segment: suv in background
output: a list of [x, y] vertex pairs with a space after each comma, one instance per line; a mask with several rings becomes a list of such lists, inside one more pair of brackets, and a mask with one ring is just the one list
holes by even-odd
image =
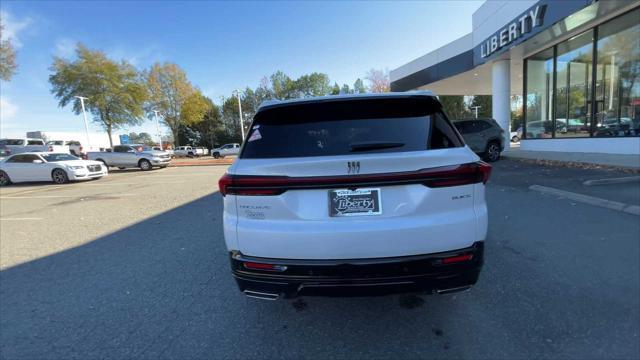
[[469, 289], [477, 281], [483, 261], [483, 248], [488, 223], [485, 186], [492, 168], [466, 146], [443, 112], [441, 103], [430, 92], [343, 95], [263, 103], [258, 110], [238, 158], [219, 181], [220, 192], [223, 196], [223, 229], [233, 275], [246, 296], [269, 300], [300, 295], [374, 295], [405, 292], [447, 293]]
[[494, 162], [498, 160], [502, 151], [504, 150], [504, 142], [503, 137], [504, 131], [494, 119], [489, 118], [485, 119], [478, 118], [476, 119], [469, 119], [454, 121], [453, 124], [463, 137], [467, 145], [476, 153], [490, 162]]
[[229, 156], [238, 155], [240, 150], [240, 144], [236, 143], [232, 143], [230, 144], [226, 144], [218, 148], [212, 149], [211, 152], [211, 156], [212, 156], [217, 159], [218, 158], [224, 158], [222, 157]]

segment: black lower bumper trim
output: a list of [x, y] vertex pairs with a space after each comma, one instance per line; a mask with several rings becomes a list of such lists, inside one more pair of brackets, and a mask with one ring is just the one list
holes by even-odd
[[[241, 291], [257, 292], [287, 297], [306, 296], [369, 296], [411, 292], [430, 293], [464, 290], [477, 282], [483, 262], [483, 242], [476, 242], [471, 247], [447, 252], [423, 255], [388, 258], [340, 260], [306, 260], [272, 259], [246, 256], [238, 252], [231, 252], [231, 265], [234, 276]], [[252, 262], [285, 266], [286, 270], [280, 272], [246, 269], [243, 262]], [[470, 260], [443, 265], [442, 259], [468, 254], [474, 255]]]

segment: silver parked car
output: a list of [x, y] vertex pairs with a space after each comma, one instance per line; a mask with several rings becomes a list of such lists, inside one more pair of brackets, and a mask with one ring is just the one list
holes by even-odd
[[163, 151], [154, 151], [150, 146], [135, 144], [123, 145], [114, 146], [113, 151], [88, 152], [86, 157], [90, 160], [96, 160], [102, 162], [107, 166], [116, 167], [120, 169], [138, 167], [143, 170], [150, 170], [154, 167], [158, 167], [163, 168], [168, 166], [171, 161], [171, 155]]
[[456, 128], [464, 138], [466, 144], [476, 153], [488, 161], [493, 162], [498, 160], [501, 153], [504, 149], [503, 135], [504, 131], [494, 119], [488, 118], [476, 118], [478, 119], [458, 120], [453, 123]]

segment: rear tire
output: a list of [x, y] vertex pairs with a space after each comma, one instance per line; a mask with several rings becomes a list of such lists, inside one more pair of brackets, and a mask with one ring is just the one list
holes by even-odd
[[64, 184], [68, 182], [69, 182], [68, 176], [66, 172], [64, 170], [60, 169], [54, 169], [52, 172], [52, 179], [54, 183], [59, 184]]
[[500, 147], [498, 143], [494, 141], [493, 141], [488, 144], [484, 154], [485, 159], [490, 162], [494, 162], [500, 159]]
[[127, 168], [124, 167], [118, 167], [119, 170], [123, 170]]
[[105, 160], [101, 159], [96, 159], [96, 161], [98, 161], [102, 163], [103, 163], [103, 164], [108, 170], [109, 166], [106, 162]]
[[1, 170], [0, 171], [0, 186], [6, 186], [12, 183], [7, 173]]
[[519, 137], [518, 136], [514, 136], [511, 138], [511, 142], [515, 142], [513, 143], [520, 141]]
[[216, 152], [212, 155], [215, 159], [219, 159], [220, 158], [220, 154], [217, 152]]
[[139, 161], [139, 165], [140, 169], [144, 171], [148, 171], [152, 169], [152, 165], [148, 160], [144, 159], [143, 159]]

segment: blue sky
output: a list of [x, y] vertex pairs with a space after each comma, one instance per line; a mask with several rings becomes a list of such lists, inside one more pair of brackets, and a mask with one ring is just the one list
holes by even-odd
[[[471, 15], [481, 5], [482, 1], [338, 2], [234, 2], [120, 1], [110, 2], [84, 1], [20, 1], [2, 0], [0, 9], [6, 37], [11, 37], [18, 50], [19, 73], [9, 82], [0, 82], [0, 136], [24, 136], [24, 132], [34, 130], [79, 132], [83, 130], [82, 118], [73, 114], [70, 108], [59, 108], [48, 83], [49, 67], [54, 56], [71, 57], [76, 42], [80, 41], [91, 48], [104, 50], [113, 59], [126, 59], [142, 70], [155, 62], [174, 61], [186, 71], [190, 80], [217, 103], [235, 88], [256, 87], [263, 76], [281, 70], [293, 77], [314, 71], [327, 73], [332, 82], [351, 84], [370, 69], [394, 69], [471, 31]], [[148, 124], [120, 131], [153, 131], [154, 125]], [[90, 125], [91, 131], [100, 131], [98, 125]]]

